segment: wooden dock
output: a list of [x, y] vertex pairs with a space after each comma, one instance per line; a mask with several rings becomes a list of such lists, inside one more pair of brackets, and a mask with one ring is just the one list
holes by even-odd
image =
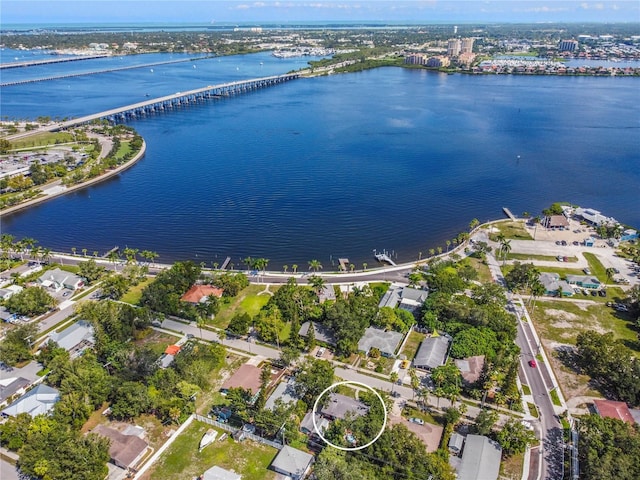
[[115, 246], [103, 255], [102, 258], [106, 258], [113, 252], [118, 252], [120, 248], [119, 246]]
[[225, 270], [229, 264], [231, 260], [231, 257], [227, 256], [221, 267], [221, 270]]
[[338, 259], [339, 263], [339, 269], [342, 271], [347, 271], [350, 263], [348, 258], [340, 258]]
[[511, 220], [516, 221], [517, 219], [517, 217], [513, 215], [511, 211], [506, 207], [503, 207], [503, 210], [504, 212]]
[[386, 263], [393, 266], [396, 266], [396, 264], [387, 253], [385, 250], [383, 253], [378, 253], [374, 255], [377, 261], [381, 263]]

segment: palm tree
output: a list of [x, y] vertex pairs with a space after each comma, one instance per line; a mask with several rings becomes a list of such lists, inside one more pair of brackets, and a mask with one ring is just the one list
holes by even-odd
[[473, 218], [475, 219], [472, 219], [469, 225], [469, 227], [470, 231], [474, 230], [479, 224], [479, 220], [477, 218]]
[[533, 301], [532, 312], [535, 311], [535, 299], [545, 294], [546, 290], [543, 284], [542, 284], [539, 280], [535, 282], [531, 288], [532, 297]]
[[399, 378], [399, 377], [398, 373], [394, 371], [390, 374], [391, 390], [392, 394], [394, 390], [394, 387]]
[[114, 270], [117, 271], [117, 262], [119, 261], [120, 257], [119, 251], [115, 250], [111, 250], [108, 254], [107, 259], [114, 264]]
[[294, 274], [297, 273], [298, 266], [297, 264], [293, 264], [292, 267], [293, 272]]
[[99, 254], [99, 252], [97, 251], [93, 251], [93, 256], [97, 258]]
[[87, 255], [88, 250], [87, 248], [83, 248], [82, 251], [84, 257], [88, 256]]
[[430, 256], [432, 256], [432, 258], [435, 254], [436, 250], [434, 248], [430, 248], [429, 251]]
[[284, 264], [286, 265], [283, 265], [283, 272], [286, 273], [288, 269], [288, 265]]
[[127, 263], [137, 263], [137, 261], [136, 257], [139, 251], [138, 249], [134, 249], [132, 248], [126, 247], [123, 252], [126, 258]]
[[52, 257], [52, 252], [50, 248], [45, 248], [42, 250], [41, 257], [43, 263], [48, 263], [49, 259], [50, 261]]
[[443, 250], [443, 249], [440, 245], [439, 247], [438, 245], [437, 250], [438, 255], [442, 254]]
[[260, 270], [264, 273], [269, 262], [269, 259], [263, 258], [258, 258], [253, 260], [253, 266], [256, 270]]
[[422, 253], [423, 255], [422, 251], [419, 251], [419, 253], [418, 260], [420, 261], [422, 257]]
[[318, 295], [321, 293], [324, 288], [326, 284], [325, 279], [317, 275], [313, 275], [308, 278], [308, 283], [312, 288]]
[[607, 283], [610, 283], [615, 273], [615, 269], [613, 268], [607, 268], [606, 271]]
[[356, 266], [354, 263], [350, 263], [349, 268], [350, 266], [350, 271], [353, 272], [355, 270]]
[[537, 227], [540, 224], [541, 220], [540, 216], [537, 216], [533, 218], [533, 222], [535, 226], [534, 231], [534, 240], [536, 239]]
[[501, 250], [503, 258], [503, 266], [505, 265], [507, 256], [509, 252], [510, 252], [512, 247], [511, 248], [510, 240], [504, 238], [501, 242], [500, 250]]
[[75, 256], [76, 254], [77, 249], [76, 247], [72, 247], [71, 250], [73, 255]]
[[159, 254], [157, 252], [153, 251], [147, 251], [146, 256], [149, 261], [149, 265], [153, 264], [153, 263], [159, 256]]
[[200, 333], [200, 338], [203, 339], [203, 336], [202, 329], [206, 324], [206, 322], [204, 318], [199, 315], [197, 315], [196, 320], [196, 324], [199, 329]]
[[447, 251], [448, 253], [451, 243], [451, 241], [450, 240], [446, 240]]
[[323, 268], [321, 262], [315, 259], [308, 262], [309, 268], [309, 269], [314, 271], [315, 272]]
[[363, 262], [363, 270], [366, 270], [368, 266], [368, 263], [367, 262]]
[[213, 270], [217, 270], [219, 265], [219, 263], [217, 262], [212, 262], [212, 266]]
[[247, 271], [254, 267], [254, 261], [252, 257], [249, 256], [243, 259], [243, 263], [247, 266]]

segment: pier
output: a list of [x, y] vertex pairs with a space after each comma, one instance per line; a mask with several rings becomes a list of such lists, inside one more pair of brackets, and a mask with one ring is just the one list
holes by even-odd
[[349, 263], [350, 263], [348, 258], [340, 258], [338, 259], [339, 263], [339, 267], [341, 271], [347, 271], [348, 269]]
[[386, 250], [381, 253], [374, 253], [374, 256], [378, 262], [382, 263], [386, 263], [392, 266], [396, 266], [396, 264], [391, 258]]
[[148, 68], [158, 66], [178, 63], [191, 62], [213, 58], [216, 56], [210, 55], [206, 56], [193, 58], [173, 60], [150, 63], [139, 65], [133, 65], [86, 72], [81, 72], [41, 78], [14, 81], [10, 82], [0, 83], [0, 87], [4, 87], [20, 85], [45, 81], [64, 79], [107, 73], [144, 68]]
[[512, 213], [507, 207], [503, 207], [503, 210], [504, 212], [511, 220], [516, 221], [517, 219], [518, 218], [514, 215]]
[[231, 257], [229, 256], [227, 256], [221, 267], [221, 270], [225, 270], [228, 266], [231, 261]]

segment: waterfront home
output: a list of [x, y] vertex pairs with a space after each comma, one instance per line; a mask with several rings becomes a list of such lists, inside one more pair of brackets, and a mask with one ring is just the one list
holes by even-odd
[[285, 445], [276, 456], [272, 462], [271, 469], [294, 480], [300, 480], [305, 478], [309, 472], [314, 458], [311, 454], [302, 451], [289, 446]]
[[392, 285], [383, 296], [378, 304], [379, 308], [386, 307], [396, 308], [397, 307], [408, 311], [414, 314], [419, 311], [419, 310], [428, 297], [428, 291], [413, 288], [401, 285]]
[[193, 285], [179, 300], [195, 305], [206, 302], [210, 296], [221, 298], [225, 289], [220, 288], [210, 285]]
[[403, 333], [392, 331], [387, 331], [372, 327], [367, 327], [363, 336], [358, 343], [358, 350], [368, 355], [372, 349], [377, 348], [381, 355], [387, 357], [394, 357], [397, 350], [404, 337]]
[[84, 285], [84, 280], [79, 276], [69, 272], [56, 268], [55, 269], [49, 270], [44, 273], [38, 278], [38, 282], [42, 287], [49, 288], [54, 291], [57, 292], [65, 288], [69, 290], [76, 290], [80, 288]]

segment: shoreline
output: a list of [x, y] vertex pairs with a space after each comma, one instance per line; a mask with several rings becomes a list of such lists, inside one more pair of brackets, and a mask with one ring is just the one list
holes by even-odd
[[142, 145], [139, 151], [127, 162], [119, 166], [112, 170], [108, 170], [102, 174], [86, 181], [66, 188], [62, 191], [29, 200], [26, 202], [0, 210], [0, 216], [10, 214], [36, 205], [57, 197], [79, 190], [108, 179], [130, 168], [142, 158], [146, 151], [146, 141], [143, 139]]

